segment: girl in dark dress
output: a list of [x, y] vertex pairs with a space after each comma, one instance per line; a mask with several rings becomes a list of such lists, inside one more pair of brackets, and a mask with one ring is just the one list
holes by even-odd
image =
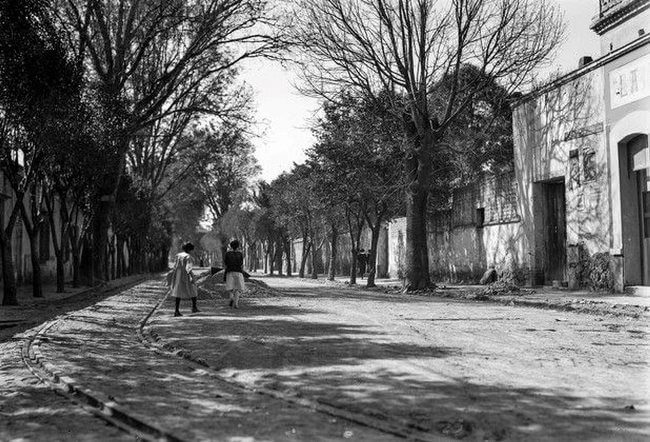
[[231, 250], [227, 251], [224, 259], [225, 269], [225, 276], [226, 288], [229, 292], [230, 301], [229, 302], [230, 307], [239, 308], [239, 300], [240, 296], [245, 289], [243, 265], [243, 256], [242, 252], [238, 250], [240, 245], [238, 240], [233, 240], [230, 244]]

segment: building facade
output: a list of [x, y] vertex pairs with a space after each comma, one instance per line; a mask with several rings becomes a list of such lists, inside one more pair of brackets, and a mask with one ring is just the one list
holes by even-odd
[[[590, 28], [600, 36], [601, 52], [595, 60], [590, 57], [576, 59], [577, 69], [521, 97], [513, 106], [514, 174], [486, 177], [479, 185], [455, 191], [449, 211], [437, 213], [429, 220], [428, 233], [430, 271], [436, 280], [459, 282], [477, 281], [488, 268], [495, 268], [500, 272], [508, 271], [513, 279], [533, 285], [564, 284], [572, 288], [584, 286], [622, 290], [627, 286], [650, 286], [650, 154], [647, 149], [650, 125], [650, 0], [601, 0], [599, 11]], [[392, 277], [402, 276], [406, 235], [404, 219], [395, 219], [389, 226], [389, 272]]]
[[650, 23], [650, 0], [601, 0], [599, 13], [591, 28], [600, 35], [602, 55], [595, 60], [583, 59], [578, 69], [525, 96], [513, 109], [515, 158], [522, 228], [525, 233], [525, 245], [530, 252], [531, 279], [536, 283], [548, 283], [555, 280], [568, 281], [570, 286], [578, 286], [585, 263], [607, 260], [614, 288], [621, 292], [625, 286], [650, 285], [650, 195], [648, 139], [650, 128], [650, 38], [645, 29]]

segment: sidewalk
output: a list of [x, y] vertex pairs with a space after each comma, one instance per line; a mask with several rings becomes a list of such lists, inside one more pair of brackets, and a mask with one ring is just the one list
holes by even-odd
[[[565, 289], [555, 289], [549, 286], [531, 288], [523, 288], [517, 293], [498, 295], [490, 295], [480, 294], [488, 286], [478, 285], [464, 285], [440, 283], [435, 290], [421, 291], [408, 296], [435, 296], [449, 298], [493, 302], [508, 305], [514, 305], [598, 314], [608, 314], [618, 316], [629, 316], [633, 317], [650, 316], [650, 296], [631, 294], [602, 293], [585, 290], [570, 291]], [[402, 281], [395, 278], [375, 279], [376, 288], [369, 288], [365, 286], [367, 280], [358, 278], [356, 286], [349, 286], [349, 276], [337, 276], [334, 282], [327, 280], [325, 275], [320, 275], [317, 281], [327, 284], [335, 284], [349, 289], [379, 291], [384, 293], [397, 294], [402, 294]]]
[[85, 294], [103, 293], [141, 280], [146, 275], [133, 275], [110, 281], [104, 284], [93, 287], [85, 286], [74, 288], [66, 284], [65, 292], [56, 294], [56, 283], [47, 283], [43, 285], [43, 298], [33, 298], [31, 285], [23, 285], [18, 287], [17, 295], [19, 306], [0, 306], [0, 341], [59, 314], [65, 313], [67, 309], [66, 305], [70, 299]]

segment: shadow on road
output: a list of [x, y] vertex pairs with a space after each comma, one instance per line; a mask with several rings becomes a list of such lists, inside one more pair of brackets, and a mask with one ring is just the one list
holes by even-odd
[[[206, 363], [228, 376], [236, 376], [255, 385], [299, 395], [354, 412], [396, 421], [419, 430], [438, 432], [460, 438], [495, 440], [646, 440], [648, 429], [647, 416], [629, 407], [624, 397], [577, 397], [554, 388], [517, 388], [498, 384], [487, 377], [480, 383], [466, 381], [462, 372], [452, 377], [438, 369], [439, 361], [452, 357], [463, 357], [462, 349], [448, 346], [415, 344], [402, 336], [395, 336], [378, 324], [365, 325], [336, 322], [337, 314], [324, 309], [290, 306], [269, 298], [259, 303], [251, 301], [238, 311], [228, 309], [222, 302], [225, 293], [219, 293], [217, 305], [208, 312], [178, 321], [169, 320], [172, 304], [167, 302], [166, 310], [154, 323], [156, 330], [175, 345], [205, 356]], [[352, 299], [395, 303], [395, 299], [361, 293], [340, 293], [328, 288], [319, 289], [316, 296], [313, 289], [292, 288], [284, 293], [295, 300], [306, 298], [341, 302]], [[533, 369], [516, 381], [518, 385], [529, 383], [524, 377], [538, 372]], [[416, 302], [422, 299], [405, 299], [400, 302]], [[480, 362], [475, 371], [481, 372]], [[443, 336], [436, 342], [444, 342]]]

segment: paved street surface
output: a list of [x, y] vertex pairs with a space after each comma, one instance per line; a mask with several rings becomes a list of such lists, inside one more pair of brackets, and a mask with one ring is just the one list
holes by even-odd
[[[145, 325], [145, 336], [157, 336], [168, 348], [183, 349], [187, 359], [163, 351], [155, 352], [138, 338], [139, 323], [158, 303], [166, 291], [161, 282], [150, 281], [75, 309], [65, 309], [41, 338], [40, 351], [45, 359], [81, 387], [101, 394], [138, 419], [151, 423], [174, 437], [186, 440], [399, 440], [402, 433], [419, 440], [648, 440], [650, 436], [650, 387], [647, 319], [580, 314], [468, 301], [367, 292], [296, 279], [262, 278], [274, 291], [250, 284], [251, 292], [242, 302], [240, 310], [229, 309], [222, 285], [209, 280], [200, 298], [201, 313], [189, 314], [189, 303], [182, 305], [183, 317], [174, 319], [172, 300], [167, 300]], [[0, 440], [134, 440], [133, 436], [112, 427], [41, 385], [20, 361], [18, 336], [0, 343]]]

